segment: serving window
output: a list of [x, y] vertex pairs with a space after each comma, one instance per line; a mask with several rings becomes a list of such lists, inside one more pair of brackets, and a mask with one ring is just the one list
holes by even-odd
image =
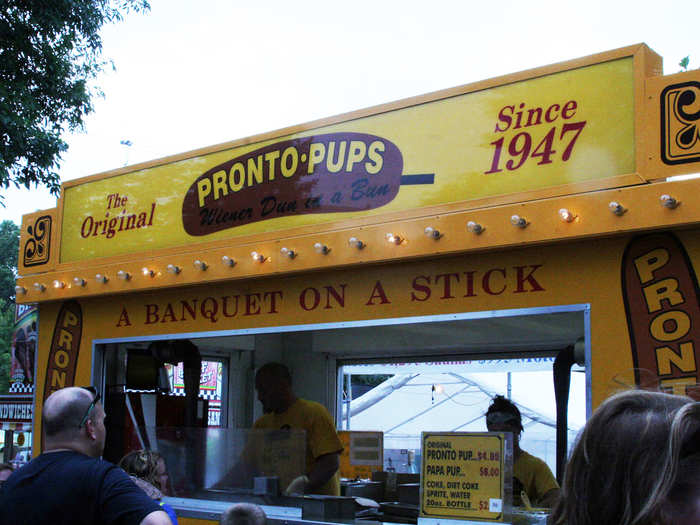
[[[523, 447], [546, 460], [555, 471], [557, 461], [557, 432], [564, 433], [569, 444], [590, 411], [590, 359], [589, 308], [586, 304], [555, 307], [373, 320], [195, 334], [174, 334], [148, 338], [95, 342], [95, 376], [106, 394], [107, 428], [106, 459], [118, 462], [123, 455], [136, 448], [160, 448], [166, 457], [175, 496], [198, 499], [256, 499], [252, 477], [234, 487], [221, 482], [240, 460], [248, 430], [262, 413], [254, 388], [254, 371], [265, 362], [278, 361], [289, 366], [296, 395], [323, 403], [335, 417], [338, 430], [380, 431], [384, 437], [384, 471], [420, 472], [420, 431], [485, 431], [484, 414], [492, 396], [499, 393], [515, 400], [524, 416]], [[275, 475], [266, 468], [265, 476]]]

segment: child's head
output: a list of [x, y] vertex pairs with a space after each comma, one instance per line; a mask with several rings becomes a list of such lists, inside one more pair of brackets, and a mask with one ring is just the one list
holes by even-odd
[[164, 493], [166, 493], [168, 488], [168, 477], [164, 459], [158, 452], [144, 449], [132, 452], [122, 458], [119, 464], [120, 467], [129, 474], [149, 482]]

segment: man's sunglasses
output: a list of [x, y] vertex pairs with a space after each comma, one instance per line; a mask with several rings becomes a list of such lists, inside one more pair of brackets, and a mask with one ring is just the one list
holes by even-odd
[[93, 399], [80, 422], [78, 428], [82, 428], [88, 419], [92, 410], [95, 407], [96, 403], [100, 401], [101, 395], [97, 392], [96, 388], [92, 386], [86, 387], [80, 387], [92, 393], [93, 395]]

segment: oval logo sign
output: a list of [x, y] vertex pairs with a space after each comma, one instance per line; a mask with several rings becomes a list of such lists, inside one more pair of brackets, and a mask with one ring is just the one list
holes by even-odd
[[359, 133], [334, 133], [300, 138], [274, 143], [244, 154], [212, 168], [196, 179], [187, 192], [183, 201], [182, 216], [185, 231], [192, 236], [201, 236], [229, 228], [274, 218], [315, 213], [327, 213], [361, 211], [377, 208], [391, 202], [398, 193], [403, 167], [402, 153], [391, 141], [374, 135]]
[[700, 399], [698, 385], [700, 378], [700, 294], [696, 277], [692, 264], [681, 242], [672, 233], [657, 233], [634, 238], [628, 245], [623, 256], [622, 269], [623, 296], [626, 312], [637, 384], [641, 385], [640, 371], [646, 370], [659, 379], [659, 386], [666, 390]]

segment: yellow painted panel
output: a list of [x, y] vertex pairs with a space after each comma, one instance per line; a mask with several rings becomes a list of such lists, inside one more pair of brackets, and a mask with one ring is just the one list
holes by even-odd
[[60, 261], [64, 263], [204, 242], [503, 195], [610, 179], [635, 172], [634, 58], [630, 56], [429, 101], [243, 145], [190, 158], [182, 158], [136, 171], [65, 186], [62, 206]]
[[[572, 304], [591, 304], [591, 316], [594, 399], [598, 404], [615, 386], [614, 378], [628, 373], [633, 367], [620, 280], [620, 265], [628, 237], [525, 248], [500, 252], [485, 252], [428, 260], [380, 265], [365, 265], [361, 272], [351, 269], [320, 272], [273, 278], [230, 281], [204, 285], [82, 299], [85, 332], [81, 345], [89, 345], [93, 339], [148, 337], [156, 335], [209, 332], [376, 319], [554, 306]], [[90, 363], [88, 353], [81, 351], [77, 377], [86, 382]], [[700, 239], [695, 231], [687, 236], [696, 243], [684, 242], [692, 258], [699, 259]], [[45, 315], [42, 303], [40, 334], [52, 334], [54, 319]], [[46, 363], [40, 361], [37, 384], [43, 385]], [[50, 312], [55, 309], [53, 302], [46, 305]]]
[[[352, 268], [280, 277], [223, 282], [196, 286], [81, 299], [83, 326], [75, 384], [90, 385], [91, 349], [95, 339], [146, 338], [158, 335], [217, 332], [236, 330], [460, 313], [584, 304], [590, 304], [592, 397], [594, 406], [620, 388], [634, 385], [634, 367], [621, 273], [624, 252], [633, 237], [627, 235], [614, 238], [603, 238], [497, 252], [486, 252], [386, 265], [365, 265], [361, 273]], [[40, 304], [36, 383], [38, 400], [42, 400], [50, 347], [61, 302], [53, 301]], [[674, 231], [685, 250], [696, 276], [700, 267], [700, 229]], [[34, 434], [35, 450], [39, 450], [39, 428]], [[35, 412], [40, 415], [41, 407], [39, 402]]]
[[217, 520], [210, 520], [190, 518], [182, 517], [178, 516], [178, 525], [216, 525], [220, 522]]

